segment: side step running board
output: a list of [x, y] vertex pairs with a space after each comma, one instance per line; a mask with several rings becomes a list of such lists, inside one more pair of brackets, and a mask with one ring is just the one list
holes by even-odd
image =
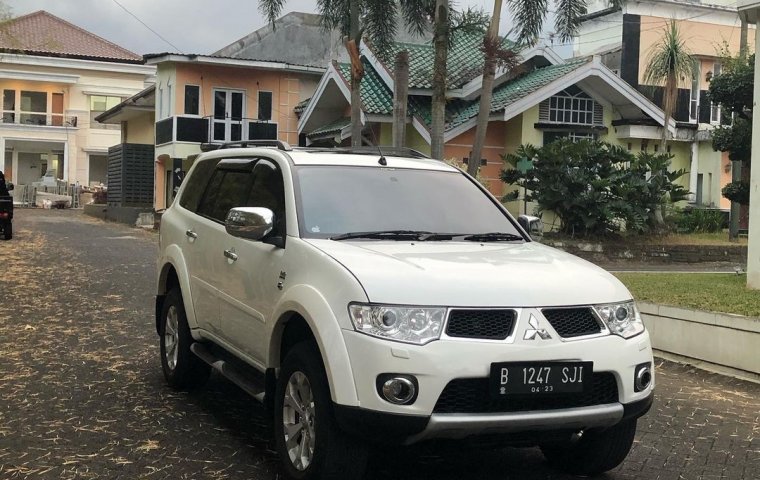
[[221, 374], [260, 402], [264, 402], [265, 390], [263, 382], [257, 382], [244, 375], [238, 370], [224, 360], [217, 357], [204, 346], [200, 343], [195, 342], [191, 344], [190, 349], [194, 354]]

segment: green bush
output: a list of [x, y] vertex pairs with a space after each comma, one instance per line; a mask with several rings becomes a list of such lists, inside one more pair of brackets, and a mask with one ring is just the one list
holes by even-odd
[[[636, 156], [621, 147], [602, 142], [558, 140], [540, 148], [529, 145], [520, 146], [516, 153], [505, 156], [505, 162], [512, 167], [502, 170], [501, 179], [506, 183], [526, 188], [528, 192], [527, 200], [538, 202], [540, 210], [554, 211], [561, 221], [561, 232], [575, 236], [606, 236], [623, 229], [635, 232], [650, 232], [662, 223], [662, 211], [667, 201], [676, 202], [686, 199], [688, 192], [674, 181], [686, 174], [685, 170], [669, 171], [671, 155], [665, 153], [657, 154], [642, 152]], [[523, 173], [514, 168], [521, 159], [533, 159], [533, 168]]]
[[674, 215], [674, 219], [678, 232], [683, 233], [713, 233], [721, 231], [725, 224], [726, 218], [725, 214], [719, 210], [695, 208], [678, 212]]
[[736, 181], [725, 185], [722, 189], [722, 196], [733, 202], [737, 202], [742, 205], [749, 205], [750, 195], [750, 190], [748, 182]]

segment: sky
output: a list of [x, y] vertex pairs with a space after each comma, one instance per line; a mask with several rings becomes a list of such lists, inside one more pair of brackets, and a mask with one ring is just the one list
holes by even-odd
[[[184, 53], [210, 54], [265, 25], [266, 21], [259, 12], [257, 0], [3, 0], [11, 9], [14, 17], [40, 10], [45, 10], [138, 54], [157, 53], [170, 51]], [[316, 12], [316, 0], [285, 0], [283, 12], [295, 11]], [[489, 12], [493, 9], [493, 0], [458, 0], [457, 7], [473, 6]], [[501, 33], [507, 32], [509, 18], [502, 14]], [[133, 14], [128, 14], [121, 6]]]

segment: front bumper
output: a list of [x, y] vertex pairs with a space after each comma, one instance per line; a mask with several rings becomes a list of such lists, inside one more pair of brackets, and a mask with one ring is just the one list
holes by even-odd
[[[642, 400], [652, 393], [655, 378], [647, 389], [636, 393], [634, 386], [636, 365], [653, 361], [648, 332], [628, 340], [612, 335], [577, 341], [562, 341], [555, 339], [538, 342], [522, 342], [518, 339], [513, 343], [443, 339], [421, 346], [411, 345], [379, 339], [353, 331], [343, 330], [343, 336], [351, 363], [351, 369], [359, 403], [356, 407], [401, 415], [429, 416], [436, 413], [436, 403], [449, 382], [460, 379], [487, 379], [490, 374], [490, 364], [499, 362], [592, 361], [594, 371], [612, 376], [618, 395], [599, 403], [629, 404]], [[412, 405], [394, 405], [381, 398], [377, 390], [376, 379], [380, 374], [401, 374], [414, 376], [418, 382], [418, 396]], [[468, 412], [446, 410], [446, 413], [472, 413]]]
[[580, 430], [611, 427], [622, 421], [639, 418], [648, 412], [653, 402], [653, 393], [643, 399], [629, 404], [618, 403], [565, 409], [492, 414], [434, 414], [430, 416], [400, 415], [357, 408], [334, 405], [334, 414], [340, 428], [352, 435], [378, 443], [411, 444], [433, 439], [460, 439], [488, 435], [518, 434], [521, 441], [527, 438], [541, 438], [543, 432], [571, 432]]

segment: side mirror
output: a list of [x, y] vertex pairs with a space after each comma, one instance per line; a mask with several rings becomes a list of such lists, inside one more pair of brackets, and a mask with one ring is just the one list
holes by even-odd
[[14, 184], [9, 182], [6, 185], [7, 190], [10, 191], [14, 190]]
[[225, 229], [230, 235], [241, 238], [257, 241], [261, 240], [272, 232], [274, 223], [274, 215], [273, 211], [267, 208], [253, 207], [238, 207], [230, 210], [226, 216], [225, 225]]
[[526, 215], [520, 215], [518, 218], [518, 222], [523, 229], [532, 237], [539, 237], [543, 235], [543, 224], [542, 220], [538, 217]]

